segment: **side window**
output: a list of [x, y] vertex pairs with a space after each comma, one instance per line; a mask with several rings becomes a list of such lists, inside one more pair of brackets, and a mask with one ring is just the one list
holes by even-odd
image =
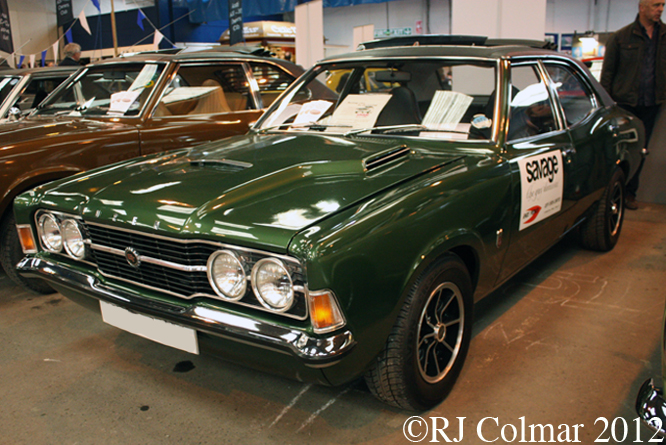
[[270, 106], [277, 97], [293, 82], [295, 78], [289, 74], [274, 66], [267, 64], [254, 62], [250, 63], [252, 71], [258, 85], [264, 108]]
[[511, 95], [509, 119], [509, 127], [507, 139], [512, 140], [547, 133], [556, 129], [556, 122], [546, 86], [538, 76], [534, 65], [511, 67]]
[[163, 95], [154, 113], [155, 117], [194, 115], [206, 115], [240, 111], [256, 108], [250, 96], [250, 92], [244, 70], [240, 64], [227, 64], [223, 65], [188, 65], [181, 66]]
[[595, 108], [595, 104], [594, 97], [577, 76], [568, 68], [561, 65], [546, 64], [546, 69], [554, 84], [566, 119], [567, 125], [571, 126], [582, 120], [586, 116]]
[[65, 76], [46, 79], [32, 79], [19, 97], [14, 105], [20, 109], [24, 113], [33, 109], [43, 100], [61, 83], [69, 76], [63, 75]]

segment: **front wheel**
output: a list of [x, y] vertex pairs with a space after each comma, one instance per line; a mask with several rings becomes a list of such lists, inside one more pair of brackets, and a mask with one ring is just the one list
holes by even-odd
[[625, 176], [622, 170], [617, 169], [614, 173], [595, 209], [591, 216], [581, 225], [580, 232], [580, 238], [581, 244], [584, 248], [597, 251], [609, 251], [613, 249], [619, 238], [622, 226], [624, 214], [625, 184]]
[[470, 344], [473, 315], [472, 286], [468, 271], [460, 259], [454, 255], [447, 255], [423, 272], [411, 288], [384, 348], [365, 377], [371, 391], [379, 400], [400, 408], [419, 411], [431, 408], [444, 400], [451, 390], [461, 370]]

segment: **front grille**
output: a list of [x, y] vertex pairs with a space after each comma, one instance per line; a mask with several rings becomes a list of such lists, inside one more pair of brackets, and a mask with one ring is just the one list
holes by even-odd
[[[134, 231], [123, 230], [84, 221], [84, 227], [90, 237], [92, 244], [92, 260], [102, 274], [146, 287], [159, 290], [186, 299], [205, 297], [221, 300], [209, 283], [205, 267], [211, 254], [218, 250], [225, 249], [235, 250], [243, 259], [247, 267], [246, 273], [249, 277], [251, 269], [257, 261], [270, 255], [255, 251], [227, 246], [201, 241], [179, 242]], [[295, 304], [284, 315], [294, 318], [305, 319], [307, 315], [304, 275], [297, 263], [285, 262], [291, 269], [292, 280], [297, 290]], [[130, 266], [123, 254], [127, 248], [132, 248], [142, 256], [176, 264], [180, 266], [205, 268], [200, 271], [187, 271], [161, 265], [152, 264], [144, 261], [137, 267]], [[260, 310], [265, 310], [254, 294], [248, 282], [248, 289], [245, 296], [238, 302], [228, 304], [240, 304], [253, 307]]]

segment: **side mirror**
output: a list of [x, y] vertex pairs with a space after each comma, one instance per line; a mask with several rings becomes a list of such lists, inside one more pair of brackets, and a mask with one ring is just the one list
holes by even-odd
[[19, 120], [22, 116], [22, 113], [19, 107], [11, 107], [8, 113], [8, 117], [10, 121], [15, 121]]

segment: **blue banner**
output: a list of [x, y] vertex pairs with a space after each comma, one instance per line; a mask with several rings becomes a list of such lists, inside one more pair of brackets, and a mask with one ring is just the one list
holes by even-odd
[[[223, 20], [228, 20], [228, 10], [229, 12], [228, 0], [186, 0], [188, 8], [192, 12], [189, 17], [190, 22], [195, 23], [199, 23]], [[242, 5], [242, 16], [247, 17], [266, 16], [284, 13], [294, 11], [295, 7], [299, 4], [299, 0], [273, 0], [269, 2], [265, 0], [243, 0]], [[325, 8], [330, 7], [339, 7], [366, 4], [383, 3], [390, 0], [324, 0], [323, 5]]]
[[138, 9], [137, 18], [137, 24], [142, 31], [146, 30], [144, 28], [143, 21], [145, 18], [145, 16], [140, 9]]

